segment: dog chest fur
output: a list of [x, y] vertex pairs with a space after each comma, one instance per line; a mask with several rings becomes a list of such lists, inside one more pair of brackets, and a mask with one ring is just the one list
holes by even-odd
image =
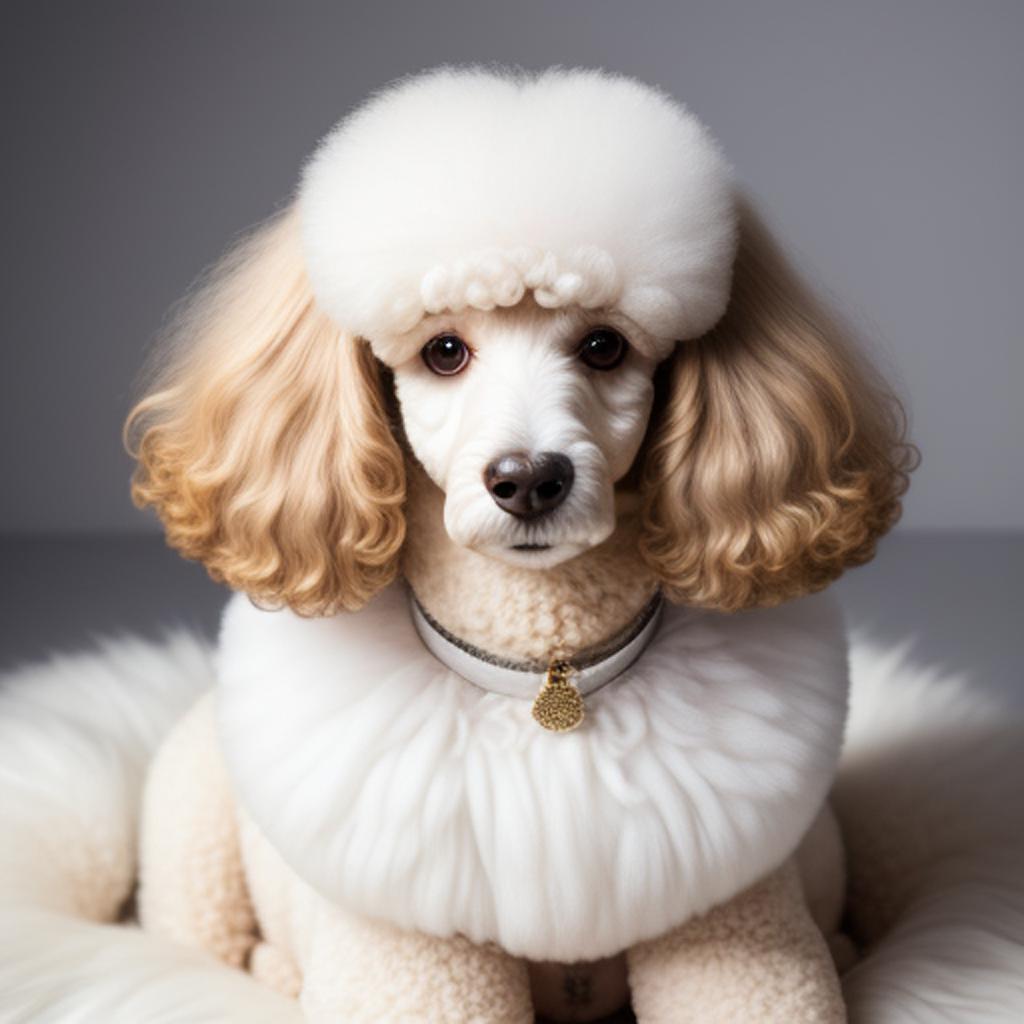
[[515, 955], [541, 960], [597, 959], [664, 932], [740, 891], [790, 855], [817, 812], [832, 781], [845, 718], [847, 670], [841, 617], [830, 597], [815, 594], [780, 607], [727, 615], [669, 606], [652, 645], [627, 673], [589, 698], [587, 725], [569, 736], [545, 733], [530, 718], [529, 702], [484, 692], [447, 670], [423, 647], [410, 620], [404, 587], [395, 584], [357, 613], [310, 620], [286, 611], [261, 611], [239, 596], [226, 611], [219, 657], [219, 721], [227, 765], [246, 811], [295, 872], [336, 905], [435, 935], [463, 934], [477, 942], [494, 941]]

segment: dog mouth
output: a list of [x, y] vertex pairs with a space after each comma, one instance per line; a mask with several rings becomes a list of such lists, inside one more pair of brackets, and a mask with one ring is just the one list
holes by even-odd
[[546, 570], [551, 569], [589, 549], [593, 544], [582, 541], [551, 539], [548, 543], [531, 542], [509, 543], [510, 537], [502, 543], [484, 543], [473, 548], [480, 553], [521, 568], [531, 570]]

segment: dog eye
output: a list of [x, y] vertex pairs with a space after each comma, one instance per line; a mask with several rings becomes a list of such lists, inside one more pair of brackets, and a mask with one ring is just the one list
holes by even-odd
[[617, 331], [610, 328], [602, 327], [591, 331], [583, 339], [578, 350], [579, 357], [587, 366], [597, 370], [607, 371], [616, 368], [624, 359], [629, 347], [625, 338]]
[[436, 374], [446, 376], [458, 374], [465, 368], [469, 361], [470, 351], [467, 345], [455, 334], [441, 334], [430, 340], [421, 351], [422, 358], [429, 369]]

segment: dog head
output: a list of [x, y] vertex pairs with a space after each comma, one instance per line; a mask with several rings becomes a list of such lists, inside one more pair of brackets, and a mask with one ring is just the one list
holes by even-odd
[[653, 395], [653, 373], [657, 360], [636, 331], [612, 317], [575, 309], [547, 310], [524, 298], [512, 308], [429, 316], [408, 335], [406, 349], [396, 351], [393, 373], [404, 435], [414, 456], [444, 493], [445, 528], [455, 542], [501, 560], [538, 568], [553, 566], [604, 541], [616, 524], [615, 486], [632, 466], [647, 426]]
[[547, 569], [606, 541], [616, 524], [617, 495], [636, 490], [642, 517], [641, 554], [676, 600], [726, 609], [771, 603], [823, 586], [847, 566], [870, 558], [877, 538], [895, 521], [911, 460], [898, 403], [810, 297], [737, 190], [717, 145], [694, 116], [655, 89], [606, 73], [558, 70], [535, 75], [444, 69], [398, 83], [339, 124], [307, 163], [295, 201], [235, 247], [183, 309], [153, 390], [132, 412], [128, 430], [139, 459], [133, 494], [139, 503], [157, 506], [173, 545], [252, 597], [312, 614], [358, 607], [394, 577], [404, 532], [405, 469], [414, 457], [444, 493], [445, 528], [456, 543], [512, 563]]

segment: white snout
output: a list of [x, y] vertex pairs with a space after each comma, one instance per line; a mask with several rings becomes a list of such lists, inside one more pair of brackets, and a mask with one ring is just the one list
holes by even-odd
[[[521, 325], [478, 338], [468, 367], [455, 377], [436, 377], [417, 357], [396, 368], [395, 376], [406, 434], [417, 457], [433, 480], [445, 491], [444, 522], [448, 534], [458, 544], [513, 564], [549, 568], [603, 542], [615, 528], [614, 482], [628, 470], [643, 437], [652, 398], [651, 365], [639, 356], [608, 374], [586, 369], [563, 338]], [[558, 453], [572, 462], [573, 482], [563, 502], [545, 513], [527, 518], [512, 513], [498, 503], [487, 487], [486, 467], [508, 452], [535, 458], [544, 453]]]

